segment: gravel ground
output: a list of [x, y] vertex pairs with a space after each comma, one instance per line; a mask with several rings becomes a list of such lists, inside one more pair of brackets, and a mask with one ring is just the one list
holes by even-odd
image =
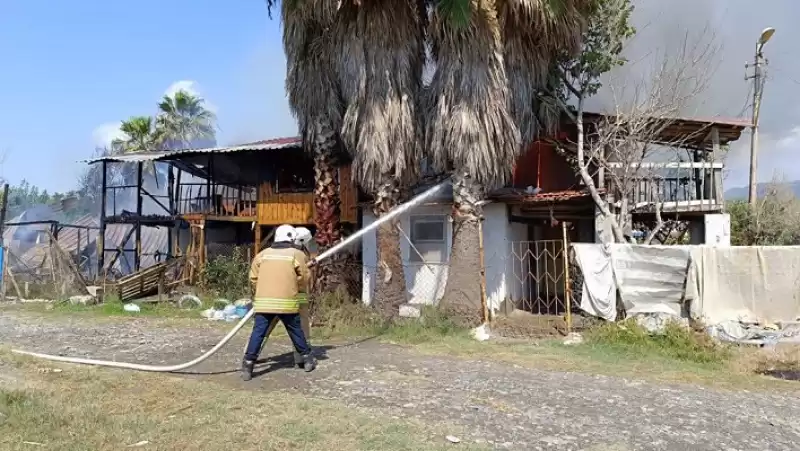
[[[445, 420], [461, 424], [470, 432], [460, 440], [490, 444], [499, 449], [541, 450], [800, 450], [800, 406], [797, 395], [718, 391], [688, 386], [666, 386], [612, 377], [539, 371], [507, 364], [417, 355], [411, 350], [372, 341], [316, 348], [321, 358], [319, 369], [309, 375], [291, 368], [288, 338], [279, 336], [267, 347], [268, 361], [257, 368], [260, 375], [246, 384], [235, 375], [246, 333], [186, 377], [203, 377], [241, 388], [294, 391], [304, 396], [335, 400], [350, 405], [376, 409], [395, 417], [412, 417], [433, 421]], [[227, 330], [205, 323], [189, 326], [151, 319], [100, 322], [92, 318], [42, 317], [0, 309], [0, 344], [34, 351], [145, 363], [176, 363], [190, 360], [215, 344]]]

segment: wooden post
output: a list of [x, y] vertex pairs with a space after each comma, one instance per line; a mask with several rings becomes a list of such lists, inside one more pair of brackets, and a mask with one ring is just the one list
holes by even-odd
[[142, 246], [141, 239], [141, 224], [143, 205], [143, 163], [140, 161], [137, 165], [137, 199], [136, 214], [137, 218], [134, 226], [135, 228], [135, 244], [134, 267], [134, 271], [138, 272], [140, 270]]
[[176, 207], [174, 213], [176, 217], [173, 227], [175, 229], [175, 233], [173, 237], [174, 241], [173, 247], [173, 251], [181, 255], [180, 240], [180, 228], [182, 221], [180, 218], [182, 211], [182, 191], [181, 186], [182, 170], [178, 168], [178, 173], [176, 178], [174, 199]]
[[564, 268], [565, 289], [564, 293], [565, 303], [565, 319], [567, 330], [567, 334], [571, 333], [572, 327], [571, 304], [571, 293], [569, 269], [569, 256], [568, 258], [569, 247], [567, 230], [567, 226], [566, 222], [562, 221], [562, 229], [563, 251], [562, 257]]
[[158, 302], [161, 303], [163, 299], [163, 296], [165, 289], [164, 285], [165, 281], [165, 274], [166, 268], [160, 268], [158, 275], [157, 283], [158, 297]]
[[[174, 169], [172, 165], [168, 163], [168, 185], [167, 192], [168, 198], [169, 216], [176, 216], [175, 208], [174, 187], [175, 182], [174, 178]], [[168, 228], [167, 257], [167, 259], [172, 258], [174, 253], [173, 244], [173, 236], [175, 232], [175, 228], [174, 225]]]
[[207, 254], [206, 243], [206, 223], [205, 219], [200, 221], [200, 234], [198, 254], [199, 266], [201, 268], [205, 267]]
[[207, 167], [206, 190], [206, 195], [207, 199], [206, 204], [206, 209], [205, 213], [207, 214], [213, 211], [212, 202], [212, 196], [211, 191], [212, 185], [213, 161], [213, 154], [209, 154], [208, 159]]
[[105, 261], [105, 246], [104, 239], [106, 228], [106, 206], [107, 184], [107, 162], [103, 160], [102, 165], [101, 197], [100, 216], [100, 227], [96, 241], [96, 250], [98, 259], [97, 272], [99, 278], [103, 273]]
[[0, 250], [2, 259], [2, 263], [0, 266], [0, 300], [5, 301], [6, 299], [5, 269], [7, 265], [7, 253], [5, 249], [4, 237], [6, 216], [7, 211], [9, 184], [5, 183], [3, 187], [3, 194], [2, 204], [0, 207]]
[[[13, 273], [11, 269], [12, 268], [7, 268], [7, 274], [9, 277], [17, 295], [17, 299], [19, 303], [24, 297], [21, 291]], [[28, 286], [26, 281], [26, 283], [26, 297], [27, 295], [27, 288]], [[5, 258], [4, 260], [4, 267], [5, 265]]]
[[256, 221], [254, 224], [254, 248], [253, 257], [259, 253], [260, 252], [261, 238], [261, 225]]
[[178, 173], [176, 178], [174, 190], [175, 190], [173, 197], [174, 197], [174, 201], [177, 207], [175, 209], [175, 214], [178, 215], [182, 212], [182, 193], [181, 186], [182, 170], [178, 168]]
[[722, 208], [723, 202], [722, 196], [721, 169], [719, 173], [720, 180], [717, 180], [718, 171], [714, 166], [717, 161], [717, 156], [720, 150], [720, 144], [719, 131], [717, 127], [713, 127], [711, 133], [712, 143], [711, 168], [709, 171], [709, 180], [707, 184], [709, 195], [708, 194], [709, 202], [715, 204], [715, 208]]
[[486, 293], [485, 257], [484, 247], [482, 219], [478, 223], [479, 245], [480, 271], [480, 286], [481, 294], [482, 316], [484, 323], [488, 323], [490, 319], [489, 311]]

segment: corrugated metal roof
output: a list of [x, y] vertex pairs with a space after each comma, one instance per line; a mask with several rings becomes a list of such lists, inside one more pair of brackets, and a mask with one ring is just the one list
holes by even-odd
[[163, 151], [151, 151], [99, 157], [82, 161], [80, 162], [91, 164], [104, 161], [111, 162], [142, 162], [171, 160], [178, 156], [185, 155], [213, 153], [225, 153], [249, 151], [266, 151], [293, 148], [298, 148], [302, 146], [302, 139], [299, 137], [289, 137], [265, 140], [234, 146], [205, 148], [197, 149], [187, 149]]

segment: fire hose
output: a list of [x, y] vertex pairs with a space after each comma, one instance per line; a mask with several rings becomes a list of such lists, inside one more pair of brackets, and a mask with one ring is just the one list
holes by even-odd
[[[54, 361], [79, 364], [128, 369], [149, 372], [175, 372], [184, 370], [197, 365], [204, 361], [216, 353], [232, 339], [253, 316], [255, 312], [251, 309], [231, 330], [225, 337], [211, 349], [204, 354], [191, 361], [181, 364], [161, 366], [131, 363], [52, 355], [21, 350], [12, 349], [12, 353]], [[432, 187], [405, 203], [398, 206], [371, 224], [361, 229], [317, 256], [309, 262], [309, 268], [333, 255], [364, 235], [374, 230], [382, 224], [395, 219], [402, 214], [436, 195], [446, 185], [447, 179]]]

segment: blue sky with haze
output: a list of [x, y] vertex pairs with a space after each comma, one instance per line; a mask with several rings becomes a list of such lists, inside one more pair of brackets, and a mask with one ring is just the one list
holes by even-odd
[[119, 121], [133, 115], [153, 113], [156, 103], [167, 91], [180, 87], [199, 92], [217, 112], [219, 119], [218, 142], [228, 143], [296, 134], [296, 126], [287, 109], [283, 88], [285, 66], [278, 20], [270, 20], [263, 0], [241, 0], [234, 2], [214, 0], [142, 0], [135, 2], [88, 0], [70, 1], [0, 0], [0, 103], [0, 150], [5, 156], [1, 174], [14, 184], [24, 178], [35, 184], [51, 190], [65, 190], [73, 187], [81, 165], [75, 160], [90, 157], [95, 146], [114, 136]]
[[[135, 2], [88, 0], [64, 1], [0, 0], [0, 152], [5, 156], [0, 174], [14, 184], [24, 178], [51, 191], [72, 189], [82, 165], [75, 161], [92, 156], [93, 148], [114, 138], [119, 121], [133, 115], [152, 114], [159, 97], [178, 88], [186, 88], [204, 96], [219, 116], [218, 142], [225, 144], [296, 134], [296, 126], [287, 109], [284, 91], [285, 61], [282, 50], [279, 21], [268, 19], [264, 0], [142, 0]], [[790, 179], [800, 178], [800, 165], [796, 165], [800, 143], [800, 55], [796, 47], [800, 33], [794, 22], [800, 15], [800, 3], [795, 0], [669, 0], [637, 0], [636, 22], [641, 31], [631, 49], [635, 60], [667, 42], [681, 38], [684, 32], [709, 25], [723, 45], [713, 87], [707, 99], [699, 101], [698, 112], [732, 116], [740, 113], [747, 98], [743, 64], [752, 57], [754, 41], [765, 26], [779, 29], [766, 51], [771, 69], [763, 106], [762, 156], [759, 172], [765, 182], [777, 171]], [[731, 170], [726, 183], [732, 186], [746, 184], [747, 134], [733, 148], [726, 162]]]

